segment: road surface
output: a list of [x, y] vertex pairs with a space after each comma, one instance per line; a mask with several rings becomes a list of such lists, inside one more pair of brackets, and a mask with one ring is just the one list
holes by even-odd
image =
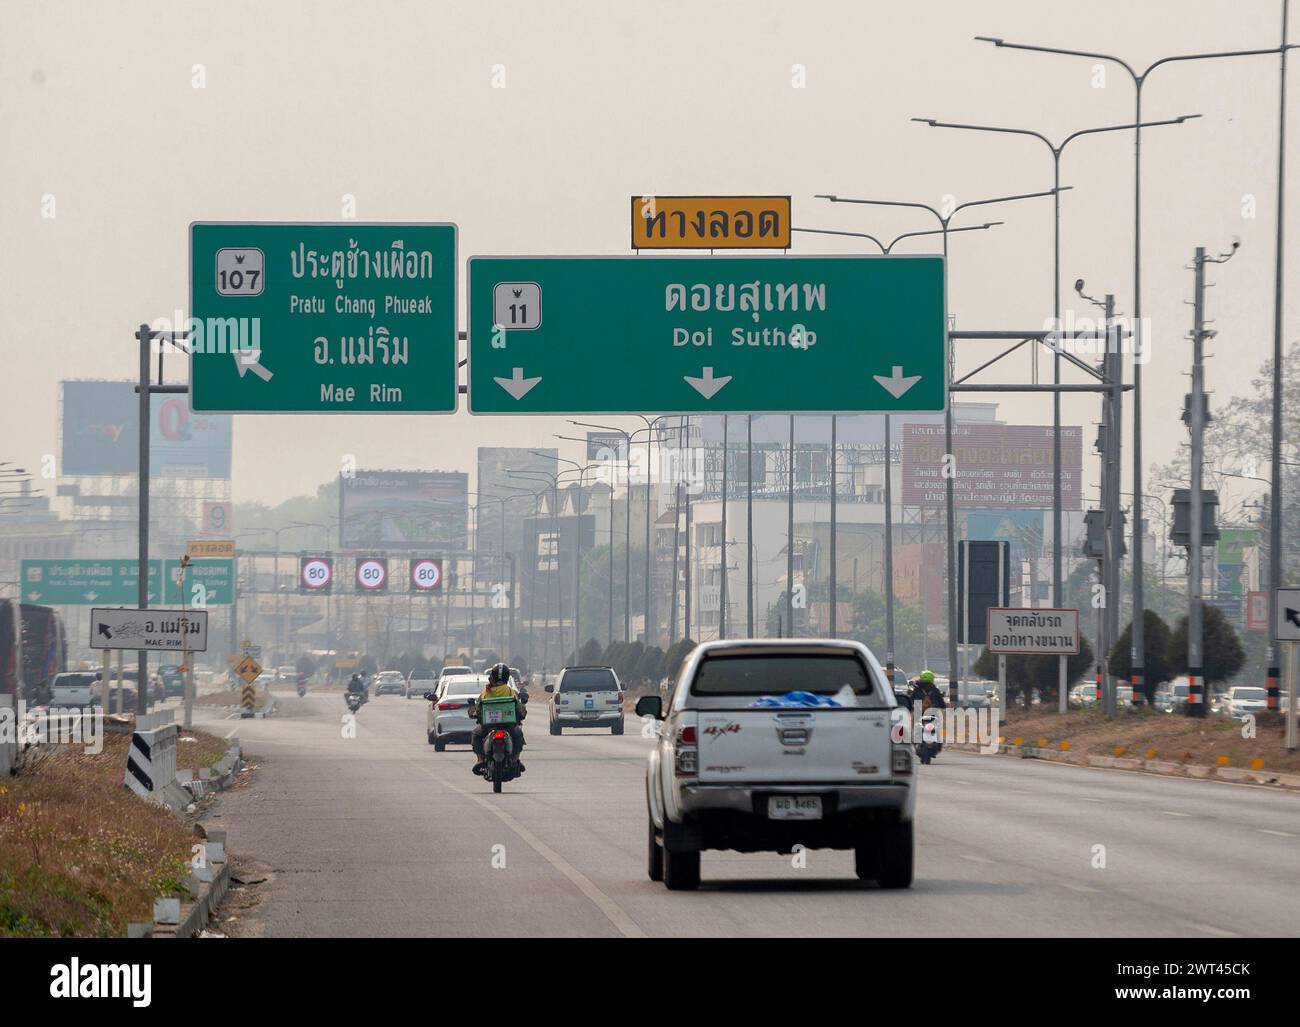
[[250, 784], [224, 795], [217, 806], [235, 856], [267, 868], [268, 880], [256, 888], [261, 901], [242, 918], [238, 932], [270, 936], [875, 936], [952, 935], [1179, 936], [1296, 935], [1300, 923], [1300, 796], [1261, 788], [947, 752], [920, 772], [915, 883], [908, 891], [882, 891], [853, 877], [852, 853], [813, 850], [798, 868], [791, 856], [705, 852], [700, 891], [671, 893], [645, 876], [644, 740], [630, 716], [624, 737], [590, 730], [548, 735], [544, 696], [532, 704], [525, 774], [497, 795], [469, 770], [473, 755], [462, 745], [437, 754], [425, 739], [425, 702], [392, 696], [376, 697], [359, 712], [356, 738], [343, 738], [341, 694], [313, 691], [304, 700], [283, 692], [276, 716], [263, 720], [221, 719], [225, 714], [196, 710], [196, 726], [238, 735], [257, 768]]

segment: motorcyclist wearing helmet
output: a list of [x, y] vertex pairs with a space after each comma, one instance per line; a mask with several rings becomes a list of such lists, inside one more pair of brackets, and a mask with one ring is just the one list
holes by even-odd
[[947, 704], [945, 699], [935, 683], [935, 676], [932, 671], [924, 670], [919, 676], [913, 687], [911, 695], [914, 707], [919, 699], [922, 711], [932, 708], [945, 709]]
[[[523, 747], [523, 737], [520, 726], [526, 715], [526, 707], [512, 681], [509, 667], [504, 663], [497, 663], [489, 669], [487, 675], [488, 683], [477, 700], [504, 698], [514, 698], [515, 704], [516, 724], [509, 728], [513, 750], [518, 757]], [[485, 728], [481, 723], [476, 725], [472, 733], [471, 742], [477, 761], [472, 769], [476, 774], [482, 769], [485, 760], [484, 747]], [[521, 759], [519, 763], [520, 773], [525, 770]]]

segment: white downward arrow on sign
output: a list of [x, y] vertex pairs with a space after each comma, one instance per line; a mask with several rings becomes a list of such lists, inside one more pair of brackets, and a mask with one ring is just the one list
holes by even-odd
[[509, 393], [515, 400], [519, 400], [536, 386], [543, 379], [539, 377], [524, 378], [522, 368], [516, 366], [512, 371], [512, 378], [494, 377], [494, 381]]
[[920, 375], [904, 377], [902, 373], [903, 369], [899, 364], [892, 367], [892, 376], [874, 375], [874, 379], [897, 400], [921, 379]]
[[710, 366], [704, 366], [702, 377], [684, 376], [684, 380], [701, 395], [706, 399], [710, 399], [715, 395], [728, 383], [733, 379], [731, 375], [714, 378], [714, 369]]

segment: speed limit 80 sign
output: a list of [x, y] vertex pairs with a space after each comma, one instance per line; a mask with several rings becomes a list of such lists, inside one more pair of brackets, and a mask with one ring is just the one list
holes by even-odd
[[302, 556], [300, 560], [300, 592], [316, 594], [326, 594], [331, 591], [332, 581], [332, 558], [324, 557]]
[[356, 591], [369, 593], [383, 591], [387, 591], [388, 583], [388, 562], [386, 558], [357, 558], [355, 572]]
[[442, 559], [419, 558], [410, 560], [410, 587], [412, 591], [432, 592], [440, 589], [442, 578]]

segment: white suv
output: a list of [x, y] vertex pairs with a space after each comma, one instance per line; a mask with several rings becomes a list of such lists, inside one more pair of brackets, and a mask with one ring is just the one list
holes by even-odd
[[550, 707], [549, 722], [551, 735], [560, 735], [565, 727], [608, 727], [613, 735], [622, 735], [624, 730], [623, 700], [624, 693], [614, 670], [607, 666], [578, 666], [563, 668], [558, 685], [545, 685], [545, 691], [554, 694]]

